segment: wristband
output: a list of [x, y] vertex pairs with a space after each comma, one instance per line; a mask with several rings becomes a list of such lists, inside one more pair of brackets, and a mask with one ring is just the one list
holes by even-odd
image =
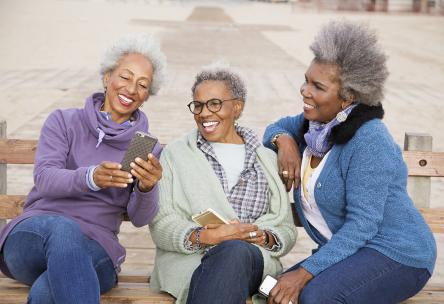
[[195, 249], [200, 250], [198, 249], [202, 249], [203, 246], [202, 245], [200, 240], [201, 234], [200, 236], [201, 232], [201, 231], [205, 229], [204, 227], [199, 227], [194, 230], [196, 231], [195, 238], [196, 236], [195, 243]]
[[277, 134], [272, 138], [271, 143], [274, 147], [278, 148], [277, 144], [277, 140], [280, 136], [285, 135], [291, 136], [289, 135], [291, 134], [285, 133], [279, 133]]

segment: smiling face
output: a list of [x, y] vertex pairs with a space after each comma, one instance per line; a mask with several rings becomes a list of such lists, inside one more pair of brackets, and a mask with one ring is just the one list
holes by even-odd
[[150, 61], [143, 55], [136, 53], [132, 53], [122, 57], [119, 62], [118, 66], [112, 71], [105, 74], [103, 82], [106, 89], [105, 103], [103, 110], [111, 113], [112, 120], [118, 123], [121, 123], [129, 119], [134, 111], [138, 109], [149, 96], [149, 89], [152, 81], [153, 71], [153, 67]]
[[345, 108], [353, 102], [342, 99], [339, 95], [339, 93], [341, 86], [339, 75], [339, 67], [334, 64], [321, 63], [313, 60], [308, 69], [305, 75], [305, 82], [301, 87], [300, 92], [303, 98], [304, 106], [303, 104], [304, 117], [309, 120], [324, 123], [328, 122], [335, 118], [338, 112]]
[[[201, 113], [193, 116], [198, 128], [203, 137], [208, 141], [223, 143], [243, 144], [243, 139], [237, 133], [235, 129], [235, 121], [241, 114], [243, 107], [243, 102], [236, 99], [231, 101], [223, 101], [220, 111], [214, 113], [210, 112], [206, 106], [204, 106]], [[232, 94], [224, 82], [208, 80], [199, 84], [196, 88], [193, 97], [194, 101], [198, 101], [204, 103], [211, 99], [229, 100], [234, 98]]]

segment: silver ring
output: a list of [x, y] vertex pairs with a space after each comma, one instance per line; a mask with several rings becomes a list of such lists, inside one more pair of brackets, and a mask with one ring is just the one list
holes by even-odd
[[287, 170], [283, 170], [285, 171], [282, 171], [282, 175], [284, 176], [288, 176], [289, 172]]
[[255, 230], [254, 232], [249, 232], [249, 238], [256, 238], [257, 234]]

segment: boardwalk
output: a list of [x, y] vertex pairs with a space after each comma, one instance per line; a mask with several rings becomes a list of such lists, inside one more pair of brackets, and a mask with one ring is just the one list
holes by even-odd
[[[353, 13], [338, 15], [332, 12], [319, 14], [308, 10], [292, 10], [287, 4], [273, 4], [245, 1], [63, 0], [2, 0], [0, 5], [0, 89], [2, 93], [0, 117], [8, 121], [8, 137], [25, 138], [37, 138], [42, 124], [49, 113], [58, 108], [81, 107], [86, 96], [102, 87], [97, 71], [100, 54], [107, 42], [129, 31], [147, 31], [156, 33], [160, 38], [169, 63], [168, 81], [157, 97], [153, 95], [143, 109], [151, 119], [151, 130], [165, 143], [185, 133], [195, 125], [185, 106], [189, 101], [193, 77], [200, 67], [215, 60], [223, 60], [239, 68], [246, 77], [249, 91], [246, 109], [239, 123], [253, 127], [261, 136], [268, 123], [284, 115], [299, 112], [302, 105], [299, 94], [299, 87], [303, 80], [303, 74], [311, 59], [308, 47], [320, 25], [333, 18], [345, 18], [367, 22], [378, 31], [381, 42], [389, 56], [390, 76], [384, 103], [386, 111], [385, 122], [398, 143], [402, 144], [405, 131], [430, 133], [434, 139], [434, 150], [444, 151], [444, 48], [444, 18], [430, 16]], [[130, 248], [125, 269], [153, 268], [146, 257], [153, 254], [146, 228], [138, 229], [123, 225], [121, 239]], [[8, 173], [8, 194], [26, 193], [32, 185], [32, 168], [14, 165]], [[292, 253], [284, 258], [285, 267], [308, 255], [313, 244], [301, 230], [300, 239]], [[444, 181], [436, 179], [432, 184], [432, 207], [444, 207]], [[441, 253], [433, 280], [444, 283], [444, 258]], [[444, 239], [441, 235], [439, 242], [439, 251], [443, 252]]]

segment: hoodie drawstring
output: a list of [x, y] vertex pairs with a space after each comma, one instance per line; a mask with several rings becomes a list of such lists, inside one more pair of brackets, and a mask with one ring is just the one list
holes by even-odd
[[97, 143], [96, 148], [98, 148], [102, 141], [104, 136], [105, 136], [105, 134], [103, 130], [98, 127], [97, 126], [97, 130], [99, 134]]

